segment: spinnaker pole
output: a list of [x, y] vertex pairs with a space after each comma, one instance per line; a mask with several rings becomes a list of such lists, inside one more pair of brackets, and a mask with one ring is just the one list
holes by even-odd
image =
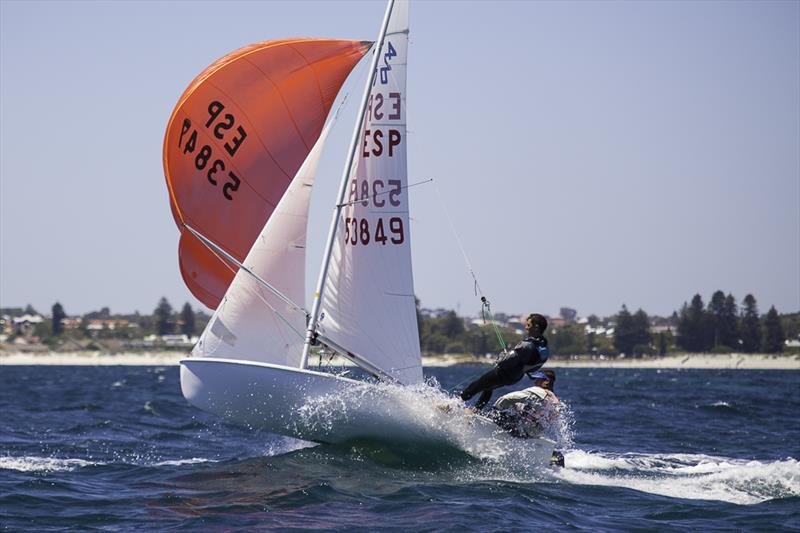
[[360, 133], [363, 125], [372, 85], [377, 71], [377, 67], [395, 0], [388, 0], [384, 17], [374, 51], [359, 111], [351, 140], [349, 152], [342, 174], [338, 196], [327, 239], [323, 257], [323, 261], [314, 295], [314, 299], [307, 327], [306, 336], [299, 368], [306, 368], [311, 345], [315, 335], [316, 324], [320, 314], [322, 295], [332, 254], [344, 200], [350, 175], [359, 145]]

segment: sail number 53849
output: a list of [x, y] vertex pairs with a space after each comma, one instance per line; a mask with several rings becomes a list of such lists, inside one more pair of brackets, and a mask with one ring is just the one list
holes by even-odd
[[385, 223], [383, 218], [379, 218], [371, 229], [370, 222], [367, 218], [347, 217], [344, 222], [344, 241], [345, 245], [368, 245], [371, 243], [378, 243], [385, 246], [389, 242], [396, 245], [402, 244], [405, 239], [403, 221], [401, 217], [392, 217], [388, 219], [388, 224]]

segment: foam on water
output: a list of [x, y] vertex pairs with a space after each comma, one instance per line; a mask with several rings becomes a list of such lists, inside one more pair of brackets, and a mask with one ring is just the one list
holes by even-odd
[[217, 460], [199, 457], [169, 460], [146, 460], [136, 457], [118, 458], [112, 462], [92, 461], [75, 458], [63, 458], [32, 456], [5, 456], [0, 458], [0, 470], [13, 470], [21, 472], [39, 472], [44, 473], [74, 471], [80, 468], [92, 466], [102, 466], [118, 464], [149, 467], [178, 466], [217, 462]]
[[268, 457], [277, 456], [293, 452], [302, 449], [315, 447], [318, 444], [297, 439], [290, 437], [275, 435], [272, 440], [264, 451], [264, 455]]
[[[333, 435], [351, 430], [356, 423], [373, 427], [359, 427], [357, 432], [370, 433], [368, 437], [380, 440], [443, 445], [458, 449], [476, 458], [498, 462], [541, 465], [544, 456], [537, 448], [536, 441], [513, 438], [494, 424], [466, 409], [462, 401], [444, 391], [435, 380], [411, 386], [401, 386], [383, 383], [354, 386], [342, 392], [309, 399], [299, 410], [301, 425], [311, 430], [328, 432]], [[565, 408], [565, 414], [546, 436], [559, 443], [571, 444], [572, 421]], [[549, 453], [544, 460], [549, 461]]]
[[22, 472], [49, 472], [70, 471], [81, 467], [97, 465], [103, 463], [92, 462], [80, 459], [61, 459], [49, 457], [26, 456], [18, 457], [6, 456], [0, 458], [0, 469], [11, 470]]
[[217, 462], [206, 458], [194, 457], [193, 458], [163, 461], [155, 463], [149, 466], [159, 467], [160, 466], [177, 466], [197, 464], [205, 463], [210, 462]]
[[299, 410], [301, 423], [308, 428], [329, 432], [334, 435], [350, 424], [368, 420], [381, 427], [374, 432], [391, 431], [408, 440], [443, 440], [456, 445], [460, 444], [466, 428], [466, 421], [469, 417], [460, 401], [449, 396], [434, 383], [409, 386], [400, 386], [383, 383], [355, 385], [342, 392], [310, 398]]
[[697, 454], [608, 454], [576, 450], [565, 454], [566, 467], [556, 472], [555, 478], [575, 484], [622, 487], [658, 495], [677, 498], [701, 500], [716, 500], [745, 505], [756, 504], [772, 499], [800, 496], [800, 462], [792, 458], [767, 463]]

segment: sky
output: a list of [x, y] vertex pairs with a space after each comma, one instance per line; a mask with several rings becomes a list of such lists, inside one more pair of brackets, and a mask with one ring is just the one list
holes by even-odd
[[[764, 313], [772, 304], [781, 312], [800, 312], [800, 2], [423, 2], [412, 3], [408, 79], [409, 183], [433, 178], [434, 182], [410, 189], [415, 289], [424, 307], [454, 309], [474, 316], [481, 307], [456, 239], [460, 239], [478, 280], [496, 312], [557, 314], [560, 307], [575, 307], [580, 315], [612, 315], [622, 306], [667, 316], [699, 292], [706, 302], [717, 289], [741, 299], [752, 292]], [[175, 306], [202, 307], [183, 285], [177, 261], [178, 232], [171, 215], [160, 155], [167, 121], [183, 89], [212, 61], [244, 45], [268, 39], [301, 36], [375, 40], [385, 6], [383, 2], [23, 2], [2, 0], [0, 4], [0, 307], [32, 305], [44, 313], [58, 300], [70, 315], [108, 307], [115, 313], [151, 312], [163, 295]], [[309, 298], [318, 272], [324, 240], [366, 70], [361, 63], [343, 88], [352, 95], [333, 131], [317, 176], [309, 225], [307, 279]], [[458, 237], [451, 231], [444, 212], [450, 212]]]

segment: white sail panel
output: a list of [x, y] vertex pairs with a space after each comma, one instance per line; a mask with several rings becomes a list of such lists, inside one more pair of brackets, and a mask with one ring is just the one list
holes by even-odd
[[[243, 270], [239, 270], [193, 351], [198, 356], [252, 360], [297, 367], [300, 363], [306, 320], [303, 312], [286, 303], [251, 275]], [[331, 126], [330, 122], [323, 131], [249, 252], [243, 264], [297, 305], [303, 305], [305, 289], [305, 256], [306, 234], [310, 196], [321, 152]]]
[[348, 191], [322, 296], [322, 312], [318, 321], [319, 333], [360, 356], [403, 383], [414, 383], [423, 379], [412, 272], [407, 190], [406, 127], [406, 65], [408, 38], [408, 1], [397, 1], [392, 12], [385, 41], [379, 53], [377, 72], [368, 103], [355, 170], [351, 173]]

